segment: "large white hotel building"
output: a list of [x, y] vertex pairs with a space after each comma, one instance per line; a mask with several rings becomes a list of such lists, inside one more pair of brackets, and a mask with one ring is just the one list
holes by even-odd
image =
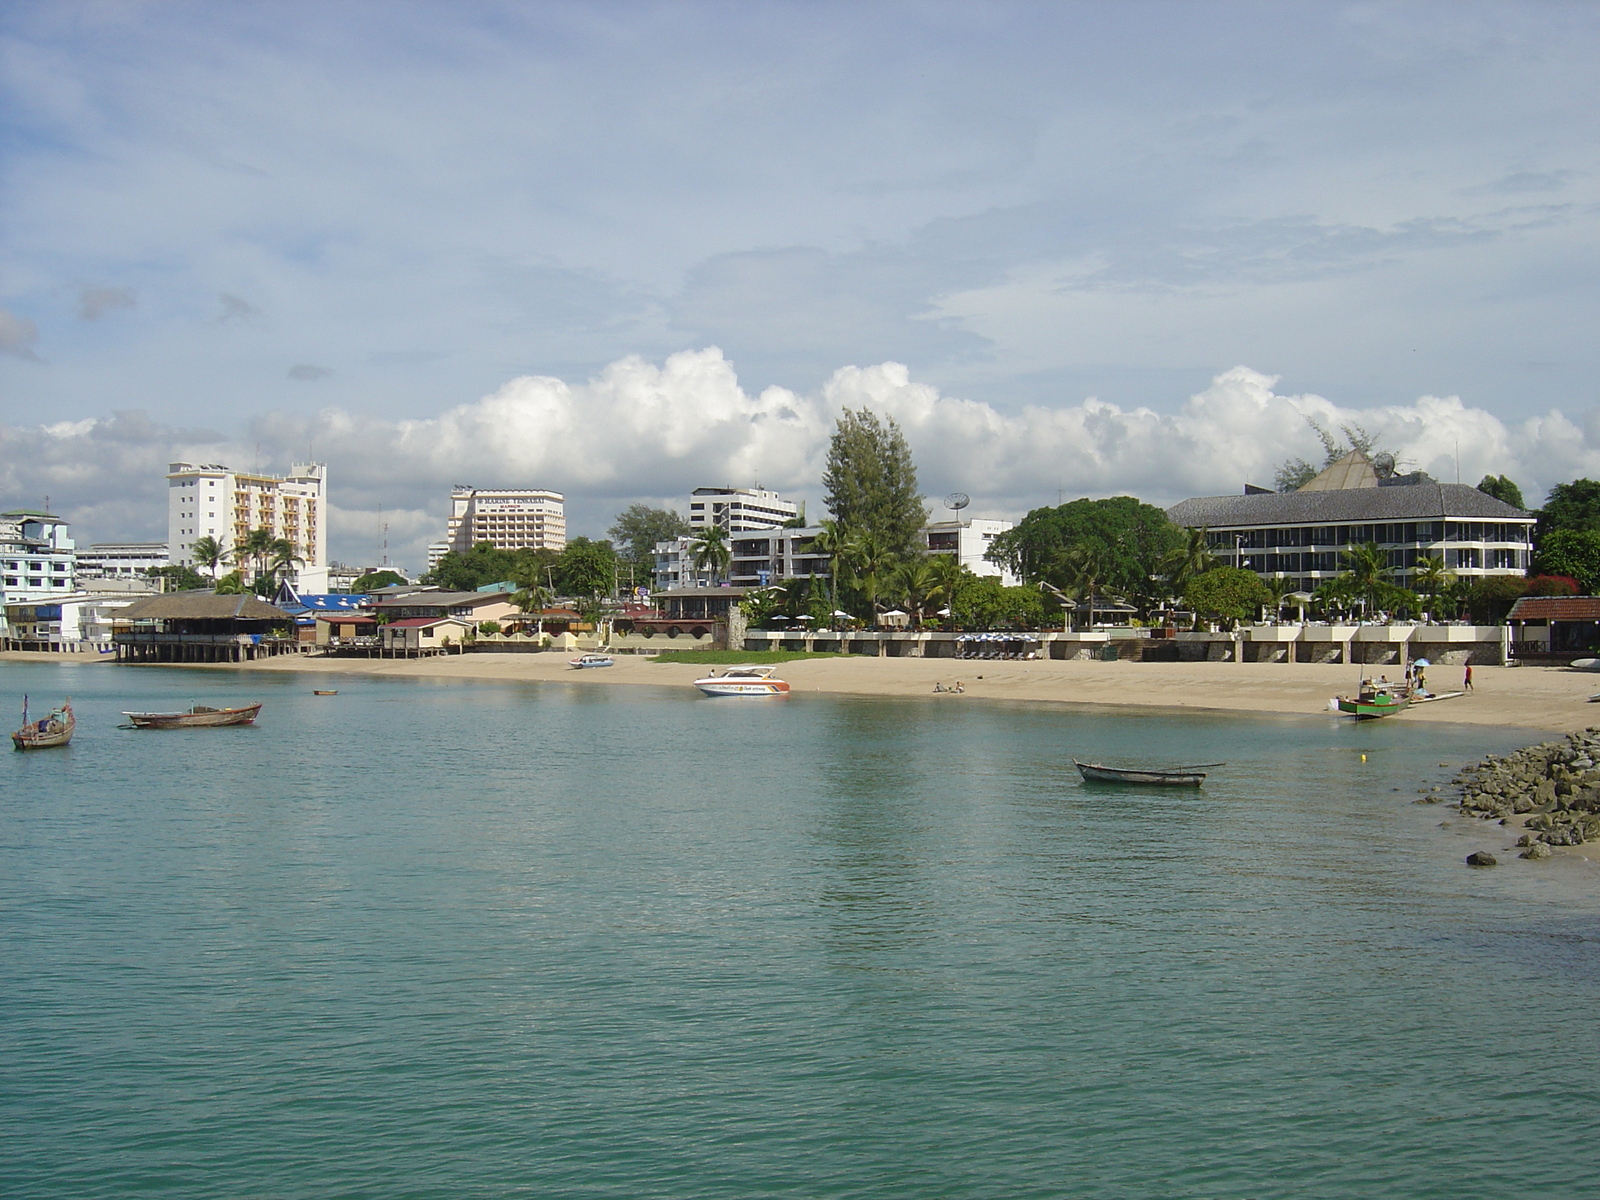
[[169, 485], [168, 543], [172, 564], [194, 565], [191, 545], [201, 537], [213, 537], [229, 554], [255, 529], [265, 529], [275, 538], [291, 542], [300, 561], [293, 570], [297, 589], [311, 594], [326, 591], [327, 568], [326, 533], [326, 464], [295, 464], [286, 476], [236, 471], [222, 464], [170, 463], [167, 477]]
[[500, 550], [538, 549], [563, 550], [567, 541], [563, 493], [541, 489], [482, 488], [459, 486], [452, 490], [445, 549], [466, 553], [475, 543], [488, 542]]

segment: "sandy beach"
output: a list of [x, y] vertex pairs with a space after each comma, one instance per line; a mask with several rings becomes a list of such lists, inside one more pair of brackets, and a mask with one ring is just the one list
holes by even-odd
[[[1337, 665], [1262, 663], [1166, 663], [1051, 661], [1022, 662], [853, 657], [787, 661], [778, 670], [797, 692], [890, 696], [932, 695], [935, 683], [963, 682], [965, 693], [939, 697], [945, 703], [1015, 700], [1119, 707], [1212, 710], [1307, 716], [1325, 713], [1330, 696], [1353, 690], [1357, 668]], [[290, 656], [241, 667], [230, 665], [191, 668], [199, 670], [258, 670], [519, 682], [558, 682], [580, 686], [686, 686], [706, 671], [705, 667], [621, 655], [615, 667], [585, 671], [570, 669], [567, 654], [473, 654], [410, 660]], [[1587, 705], [1587, 697], [1600, 689], [1600, 678], [1557, 667], [1474, 667], [1474, 691], [1458, 698], [1413, 707], [1396, 720], [1496, 725], [1542, 732], [1565, 732], [1600, 723], [1600, 708]], [[1429, 685], [1437, 693], [1460, 688], [1461, 669], [1442, 666], [1429, 673]], [[7, 652], [0, 661], [105, 661], [46, 654]]]

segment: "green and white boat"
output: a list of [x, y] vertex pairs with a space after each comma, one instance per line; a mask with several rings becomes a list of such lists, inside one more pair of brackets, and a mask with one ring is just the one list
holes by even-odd
[[1333, 707], [1341, 713], [1354, 716], [1358, 719], [1371, 719], [1391, 716], [1404, 710], [1411, 702], [1410, 695], [1401, 687], [1363, 681], [1355, 697], [1341, 696], [1334, 698]]

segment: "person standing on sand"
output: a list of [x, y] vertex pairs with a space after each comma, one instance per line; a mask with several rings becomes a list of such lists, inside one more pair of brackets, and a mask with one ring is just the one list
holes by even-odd
[[1463, 691], [1473, 691], [1473, 675], [1472, 666], [1469, 660], [1464, 666]]

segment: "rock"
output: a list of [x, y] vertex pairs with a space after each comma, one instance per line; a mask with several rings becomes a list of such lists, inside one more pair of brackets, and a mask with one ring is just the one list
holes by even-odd
[[1491, 867], [1497, 865], [1497, 861], [1493, 855], [1486, 851], [1475, 851], [1467, 856], [1466, 863], [1471, 866], [1478, 867]]
[[1517, 840], [1516, 845], [1520, 847], [1525, 847], [1535, 844], [1535, 840], [1532, 835], [1524, 834]]
[[1518, 857], [1522, 859], [1537, 860], [1551, 857], [1552, 852], [1549, 846], [1541, 843], [1532, 843]]

